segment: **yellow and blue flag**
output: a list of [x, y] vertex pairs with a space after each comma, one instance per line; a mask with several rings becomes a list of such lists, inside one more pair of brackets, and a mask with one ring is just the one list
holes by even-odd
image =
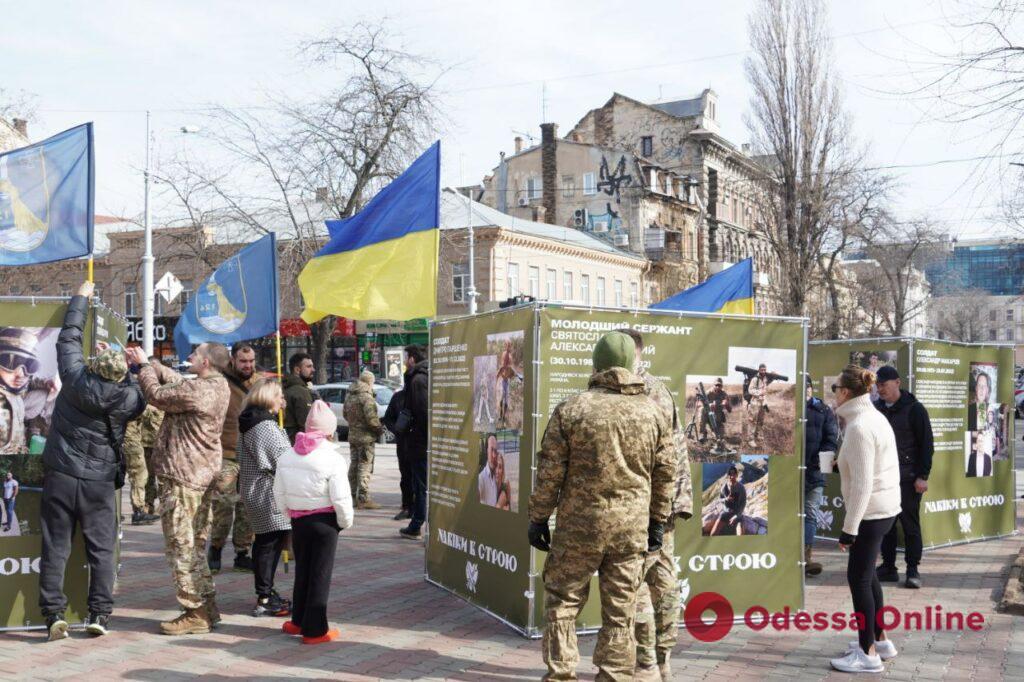
[[86, 123], [58, 134], [42, 142], [0, 154], [0, 266], [35, 264], [86, 256], [92, 253], [94, 221], [94, 168], [92, 123]]
[[730, 314], [753, 314], [753, 260], [748, 258], [714, 275], [702, 283], [680, 292], [669, 298], [650, 306], [650, 309], [697, 312], [706, 312]]
[[222, 263], [197, 289], [174, 329], [175, 350], [182, 360], [189, 355], [192, 345], [204, 342], [215, 342], [229, 345], [235, 342], [263, 337], [277, 331], [279, 323], [276, 235], [272, 233], [245, 247]]
[[306, 305], [302, 318], [309, 324], [330, 314], [355, 319], [388, 319], [401, 320], [434, 316], [436, 312], [440, 197], [440, 143], [436, 142], [398, 177], [382, 190], [356, 215], [345, 220], [327, 221], [329, 241], [306, 265], [297, 279]]

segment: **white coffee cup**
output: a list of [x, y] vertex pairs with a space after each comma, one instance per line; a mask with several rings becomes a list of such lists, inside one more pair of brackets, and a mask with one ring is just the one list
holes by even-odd
[[833, 473], [836, 455], [835, 451], [823, 451], [819, 453], [819, 468], [822, 473]]

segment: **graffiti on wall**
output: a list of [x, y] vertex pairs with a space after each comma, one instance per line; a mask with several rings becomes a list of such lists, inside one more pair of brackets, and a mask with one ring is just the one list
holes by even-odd
[[627, 161], [625, 156], [623, 155], [616, 166], [614, 172], [611, 171], [606, 157], [602, 156], [599, 169], [599, 180], [596, 188], [609, 196], [614, 196], [617, 203], [621, 201], [620, 191], [622, 187], [627, 187], [633, 184], [633, 176], [627, 173]]

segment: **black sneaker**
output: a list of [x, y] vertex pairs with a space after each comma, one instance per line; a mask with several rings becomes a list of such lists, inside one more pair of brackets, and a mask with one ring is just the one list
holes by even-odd
[[139, 510], [137, 510], [132, 512], [131, 524], [135, 526], [145, 525], [149, 525], [154, 523], [160, 519], [160, 517], [155, 515], [149, 514]]
[[217, 573], [221, 570], [222, 564], [221, 556], [222, 554], [222, 548], [211, 545], [208, 549], [208, 564], [209, 568], [212, 573]]
[[880, 582], [899, 582], [899, 574], [897, 568], [894, 566], [888, 566], [883, 564], [877, 567], [876, 572], [877, 577]]
[[906, 573], [906, 578], [905, 587], [912, 589], [920, 589], [922, 585], [921, 577], [916, 567], [908, 567]]
[[398, 521], [403, 520], [410, 519], [411, 515], [409, 511], [405, 509], [401, 509], [392, 519]]
[[257, 603], [252, 613], [253, 617], [270, 616], [282, 617], [291, 615], [291, 601], [283, 598], [273, 589], [269, 597], [258, 598]]
[[420, 529], [416, 528], [414, 529], [411, 525], [406, 527], [399, 530], [399, 533], [401, 537], [408, 539], [416, 540], [421, 539], [422, 535]]
[[64, 615], [62, 614], [54, 614], [46, 617], [46, 625], [48, 633], [48, 641], [54, 641], [64, 639], [69, 637], [69, 625], [64, 619]]
[[253, 572], [253, 565], [251, 557], [245, 552], [239, 552], [235, 555], [233, 567], [235, 571], [244, 572]]
[[108, 634], [108, 629], [109, 615], [96, 614], [90, 613], [87, 620], [85, 629], [88, 634], [95, 636], [102, 636]]

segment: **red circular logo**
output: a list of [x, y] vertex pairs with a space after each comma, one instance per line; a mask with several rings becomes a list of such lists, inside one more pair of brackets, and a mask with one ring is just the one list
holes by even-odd
[[[723, 595], [713, 592], [704, 592], [694, 596], [685, 606], [684, 615], [684, 621], [687, 629], [694, 638], [704, 642], [715, 642], [725, 637], [731, 629], [734, 619], [734, 612], [730, 603]], [[703, 619], [703, 614], [709, 610], [714, 613], [715, 619], [710, 623], [706, 623]]]

